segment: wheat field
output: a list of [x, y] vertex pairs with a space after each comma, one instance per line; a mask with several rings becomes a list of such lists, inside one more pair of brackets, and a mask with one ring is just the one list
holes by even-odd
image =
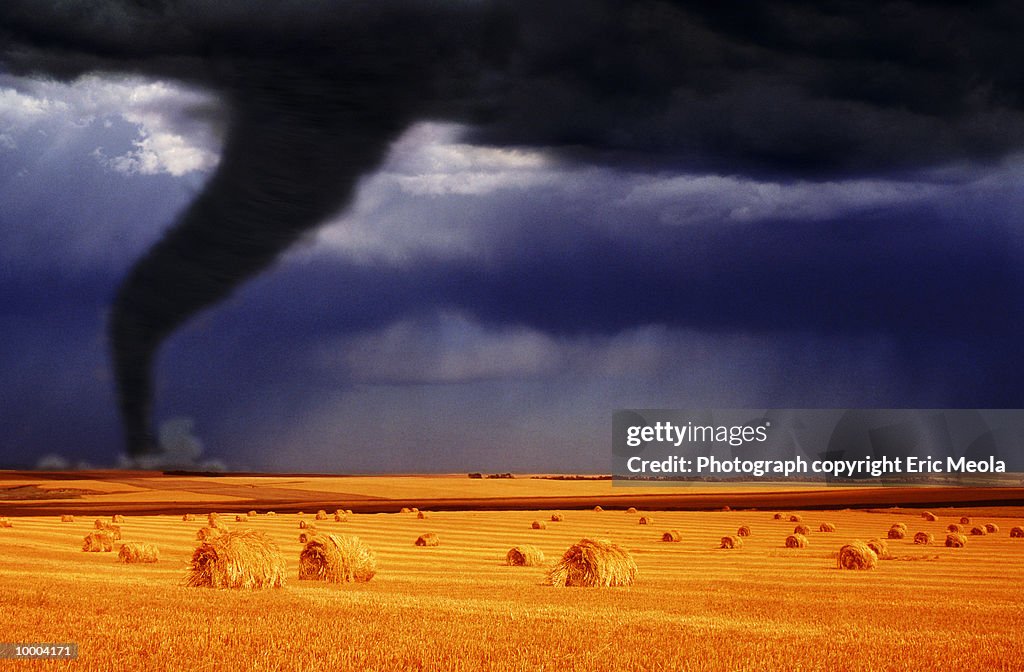
[[[971, 514], [974, 520], [998, 522], [1003, 532], [970, 539], [962, 550], [941, 545], [954, 512], [945, 512], [933, 523], [906, 512], [800, 511], [811, 532], [807, 549], [783, 548], [794, 524], [774, 519], [771, 511], [655, 512], [656, 525], [638, 525], [639, 514], [569, 510], [545, 529], [532, 529], [530, 522], [555, 511], [433, 511], [426, 520], [411, 514], [354, 514], [346, 522], [320, 521], [320, 530], [357, 535], [377, 553], [378, 574], [368, 583], [336, 584], [298, 580], [299, 519], [312, 520], [312, 514], [259, 515], [229, 528], [264, 530], [283, 550], [288, 568], [284, 588], [246, 591], [183, 587], [182, 582], [205, 515], [186, 523], [179, 516], [129, 516], [121, 526], [125, 540], [159, 545], [160, 562], [144, 565], [121, 565], [114, 553], [81, 553], [81, 539], [93, 526], [93, 518], [80, 516], [65, 524], [56, 516], [12, 518], [13, 527], [0, 530], [0, 627], [6, 642], [76, 642], [81, 647], [78, 662], [18, 661], [19, 671], [70, 665], [76, 670], [579, 670], [1024, 670], [1024, 601], [1018, 584], [1024, 573], [1024, 540], [1009, 539], [1008, 528], [1024, 523], [1024, 509], [1002, 508]], [[582, 537], [610, 539], [630, 550], [640, 570], [635, 585], [624, 588], [553, 588], [545, 584], [546, 567], [509, 567], [504, 555], [516, 544], [533, 544], [543, 551], [548, 567]], [[836, 569], [836, 551], [850, 540], [883, 537], [893, 522], [906, 522], [911, 536], [888, 542], [893, 557], [869, 572]], [[752, 528], [741, 549], [720, 550], [720, 539], [745, 524]], [[412, 542], [425, 531], [438, 534], [440, 546], [423, 548]], [[916, 531], [933, 532], [937, 545], [913, 545]], [[682, 542], [668, 544], [660, 539], [669, 528], [681, 531]], [[817, 532], [825, 520], [836, 525], [837, 532]]]

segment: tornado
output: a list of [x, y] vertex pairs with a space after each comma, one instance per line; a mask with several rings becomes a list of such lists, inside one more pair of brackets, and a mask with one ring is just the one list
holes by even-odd
[[264, 270], [301, 237], [349, 202], [359, 176], [376, 168], [390, 142], [403, 127], [395, 117], [373, 118], [372, 111], [320, 101], [318, 116], [294, 113], [289, 98], [248, 105], [233, 121], [217, 171], [173, 228], [133, 266], [117, 294], [108, 328], [127, 449], [134, 456], [156, 451], [151, 427], [154, 359], [162, 342], [182, 324], [201, 311], [219, 303], [242, 283]]

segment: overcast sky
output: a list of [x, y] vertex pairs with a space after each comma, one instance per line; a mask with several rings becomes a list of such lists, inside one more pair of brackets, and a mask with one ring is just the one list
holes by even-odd
[[[589, 72], [567, 79], [580, 89], [536, 98], [537, 78], [519, 74], [499, 109], [513, 111], [481, 123], [436, 109], [406, 113], [371, 168], [355, 174], [352, 193], [262, 272], [239, 283], [226, 299], [189, 317], [161, 344], [155, 366], [153, 422], [178, 460], [218, 460], [232, 469], [342, 472], [413, 471], [598, 471], [609, 470], [611, 415], [618, 408], [1021, 407], [1024, 163], [1018, 72], [996, 71], [980, 56], [963, 67], [937, 59], [931, 74], [947, 72], [952, 92], [989, 90], [987, 102], [949, 111], [937, 93], [854, 92], [771, 70], [721, 74], [723, 95], [696, 94], [665, 74], [672, 100], [656, 118], [627, 104], [607, 105]], [[107, 329], [114, 297], [129, 271], [219, 173], [238, 106], [213, 86], [158, 68], [118, 72], [107, 64], [107, 72], [30, 76], [19, 64], [0, 78], [0, 466], [31, 467], [47, 456], [95, 465], [126, 464]], [[619, 43], [622, 77], [593, 77], [612, 92], [630, 88], [638, 58]], [[706, 17], [699, 23], [704, 39], [743, 44], [744, 30]], [[905, 58], [864, 43], [865, 59], [897, 77]], [[804, 66], [803, 73], [857, 61], [853, 52]], [[563, 135], [574, 104], [581, 110], [572, 143]], [[823, 19], [808, 34], [843, 31]], [[791, 43], [756, 46], [788, 55]], [[813, 61], [820, 45], [809, 43], [800, 56]], [[567, 54], [587, 54], [588, 44], [569, 44]], [[557, 72], [591, 67], [561, 60]], [[656, 88], [649, 67], [639, 87]], [[646, 88], [632, 102], [655, 103]], [[663, 48], [662, 58], [686, 58]]]

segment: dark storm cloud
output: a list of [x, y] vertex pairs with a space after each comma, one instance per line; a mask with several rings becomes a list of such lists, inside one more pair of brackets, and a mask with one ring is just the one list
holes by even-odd
[[[226, 106], [225, 144], [219, 169], [177, 224], [133, 269], [118, 294], [109, 328], [130, 452], [150, 450], [151, 367], [158, 346], [184, 321], [227, 296], [351, 198], [357, 178], [376, 168], [392, 139], [417, 118], [445, 118], [471, 123], [478, 143], [543, 145], [569, 159], [687, 167], [725, 172], [814, 176], [912, 169], [949, 161], [991, 161], [1024, 146], [1024, 117], [1021, 112], [1024, 12], [1007, 2], [960, 9], [947, 4], [752, 3], [724, 10], [722, 4], [580, 0], [561, 2], [281, 2], [260, 4], [236, 1], [54, 2], [8, 0], [0, 5], [0, 43], [6, 68], [16, 73], [70, 77], [95, 69], [177, 78], [214, 92]], [[951, 250], [931, 250], [922, 281], [893, 270], [896, 250], [920, 255], [904, 241], [878, 240], [884, 263], [849, 258], [845, 245], [821, 240], [821, 232], [808, 230], [767, 241], [768, 232], [746, 232], [736, 239], [670, 238], [623, 251], [606, 241], [583, 240], [562, 258], [545, 252], [566, 247], [565, 239], [523, 241], [533, 255], [519, 258], [515, 269], [461, 269], [427, 284], [490, 319], [503, 319], [504, 309], [544, 329], [605, 331], [677, 314], [699, 323], [785, 326], [780, 317], [744, 290], [775, 293], [794, 321], [806, 310], [835, 329], [865, 323], [900, 330], [924, 315], [916, 306], [948, 288], [954, 305], [964, 305], [963, 287], [951, 287], [939, 268]], [[732, 264], [732, 273], [695, 275], [688, 267], [722, 256], [716, 242], [755, 268], [769, 242], [774, 255], [801, 259], [765, 285], [764, 274]], [[867, 276], [846, 286], [829, 286], [827, 304], [806, 295], [829, 264]], [[994, 265], [977, 264], [983, 287], [1005, 281], [1006, 264], [997, 257]], [[879, 297], [895, 285], [898, 300], [878, 305]], [[618, 290], [627, 281], [639, 284], [628, 301]], [[939, 330], [962, 329], [940, 315]], [[991, 319], [963, 306], [984, 327]], [[838, 235], [857, 236], [838, 225]]]

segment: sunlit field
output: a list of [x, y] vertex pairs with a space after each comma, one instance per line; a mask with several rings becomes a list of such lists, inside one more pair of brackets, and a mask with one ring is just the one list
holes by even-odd
[[[5, 669], [148, 670], [887, 670], [1014, 670], [1024, 668], [1024, 602], [1019, 585], [1024, 572], [1024, 539], [1010, 539], [1010, 528], [1024, 524], [1024, 508], [934, 509], [939, 519], [930, 523], [911, 510], [785, 511], [785, 520], [774, 520], [774, 510], [686, 511], [563, 510], [562, 522], [551, 521], [552, 510], [429, 512], [423, 520], [413, 513], [352, 514], [346, 522], [316, 521], [319, 531], [357, 535], [377, 553], [377, 573], [369, 583], [331, 583], [298, 580], [300, 519], [313, 523], [315, 510], [267, 516], [264, 508], [246, 522], [234, 522], [247, 508], [217, 507], [228, 528], [264, 530], [279, 546], [287, 563], [284, 587], [257, 591], [184, 587], [183, 581], [209, 506], [187, 523], [178, 515], [127, 515], [121, 526], [124, 541], [149, 542], [160, 547], [159, 563], [134, 565], [118, 563], [117, 552], [86, 553], [79, 550], [97, 515], [62, 523], [58, 515], [10, 517], [11, 527], [0, 529], [0, 627], [5, 642], [76, 642], [81, 647], [78, 662], [4, 661]], [[633, 586], [613, 588], [557, 588], [546, 584], [546, 570], [570, 545], [585, 537], [612, 540], [630, 551], [640, 571]], [[884, 537], [893, 523], [903, 521], [909, 536], [888, 542], [891, 557], [869, 571], [839, 570], [836, 551], [850, 540]], [[945, 548], [946, 526], [970, 515], [973, 524], [996, 523], [997, 533], [969, 537], [965, 548]], [[546, 556], [544, 567], [506, 567], [504, 554], [516, 544], [535, 544]], [[783, 540], [795, 529], [788, 515], [797, 512], [811, 531], [807, 549], [785, 549]], [[737, 550], [720, 550], [720, 539], [746, 524], [752, 533]], [[431, 549], [413, 545], [424, 532], [436, 532], [441, 544]], [[934, 545], [915, 545], [911, 539], [918, 530], [934, 533]], [[679, 543], [660, 541], [664, 532], [674, 529], [682, 534]], [[822, 522], [834, 523], [836, 532], [818, 532]], [[532, 521], [546, 521], [546, 529], [532, 529]], [[641, 515], [654, 518], [650, 525], [639, 525]]]

